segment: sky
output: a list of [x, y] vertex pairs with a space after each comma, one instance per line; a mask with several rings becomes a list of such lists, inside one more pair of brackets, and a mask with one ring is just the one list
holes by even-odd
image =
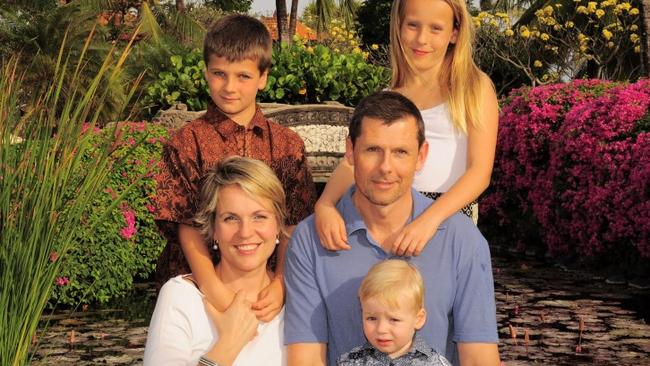
[[[275, 0], [253, 0], [251, 8], [251, 12], [256, 13], [263, 15], [272, 15], [275, 10]], [[307, 4], [313, 0], [299, 0], [298, 5], [298, 12], [299, 16], [302, 15], [303, 11]], [[291, 5], [291, 1], [287, 0], [287, 12], [289, 12]]]

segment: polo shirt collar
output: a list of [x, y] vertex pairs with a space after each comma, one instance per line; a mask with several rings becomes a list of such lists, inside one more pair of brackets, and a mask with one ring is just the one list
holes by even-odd
[[[353, 184], [344, 195], [339, 202], [338, 209], [345, 223], [348, 235], [358, 230], [367, 230], [367, 227], [352, 200], [352, 195], [356, 190], [356, 185]], [[412, 188], [413, 202], [413, 210], [407, 222], [409, 223], [412, 221], [428, 208], [432, 201], [428, 198], [423, 196], [416, 190]], [[439, 225], [439, 229], [445, 228], [447, 224], [446, 220]]]
[[[216, 126], [218, 132], [224, 137], [244, 129], [244, 127], [238, 124], [227, 116], [211, 101], [210, 101], [206, 112], [203, 118], [206, 122], [213, 124]], [[268, 125], [259, 105], [256, 105], [256, 111], [247, 128], [252, 130], [256, 136], [264, 136], [264, 132], [268, 130]]]

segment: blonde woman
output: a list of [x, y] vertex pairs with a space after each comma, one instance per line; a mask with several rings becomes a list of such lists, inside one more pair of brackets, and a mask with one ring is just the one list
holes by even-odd
[[284, 190], [278, 179], [270, 168], [258, 160], [236, 156], [221, 160], [205, 177], [201, 193], [201, 208], [195, 219], [213, 254], [214, 269], [218, 277], [228, 289], [236, 293], [235, 300], [224, 313], [217, 312], [206, 300], [192, 274], [180, 275], [169, 280], [161, 289], [150, 324], [144, 358], [144, 365], [274, 365], [278, 366], [287, 364], [283, 335], [284, 309], [267, 323], [259, 323], [251, 307], [258, 299], [258, 295], [272, 280], [274, 276], [270, 262], [276, 251], [286, 214]]
[[[477, 216], [475, 200], [489, 185], [494, 160], [498, 123], [498, 107], [496, 95], [490, 78], [477, 67], [472, 58], [473, 28], [464, 0], [395, 0], [392, 7], [390, 30], [392, 73], [391, 89], [411, 99], [421, 111], [425, 124], [425, 133], [429, 148], [428, 156], [423, 167], [415, 177], [414, 188], [435, 200], [423, 214], [402, 229], [392, 246], [393, 252], [399, 255], [419, 255], [423, 247], [436, 234], [439, 224], [460, 210], [476, 220]], [[316, 225], [322, 245], [329, 250], [349, 249], [344, 223], [335, 208], [336, 203], [353, 182], [353, 168], [344, 160], [334, 172], [315, 208]]]

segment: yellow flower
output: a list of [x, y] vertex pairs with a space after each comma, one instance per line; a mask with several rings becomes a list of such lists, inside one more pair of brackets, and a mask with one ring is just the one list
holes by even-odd
[[546, 6], [543, 11], [546, 16], [548, 16], [552, 15], [554, 10], [552, 6], [548, 5], [550, 6]]
[[557, 24], [553, 26], [553, 29], [556, 31], [560, 31], [562, 27], [558, 24]]
[[587, 8], [589, 11], [589, 13], [593, 13], [595, 12], [597, 7], [597, 3], [595, 2], [588, 2], [587, 7]]
[[613, 35], [609, 30], [605, 29], [603, 29], [602, 32], [603, 37], [607, 40], [609, 40], [611, 39]]
[[306, 51], [311, 54], [315, 53], [314, 52], [314, 49], [310, 46], [311, 47], [307, 47]]
[[639, 37], [636, 33], [632, 33], [631, 35], [630, 33], [630, 40], [631, 42], [636, 43], [638, 42], [640, 38]]
[[640, 53], [641, 51], [641, 47], [638, 45], [634, 47], [634, 52], [636, 53]]
[[601, 9], [599, 9], [595, 11], [596, 16], [599, 18], [600, 18], [605, 15], [605, 11]]
[[551, 38], [550, 37], [547, 33], [543, 33], [540, 35], [540, 39], [543, 41], [547, 41]]
[[539, 60], [535, 60], [533, 66], [537, 68], [541, 68], [543, 65], [543, 63]]
[[305, 95], [307, 91], [306, 88], [305, 89], [304, 87], [300, 89], [298, 93], [301, 95]]
[[510, 37], [514, 35], [514, 33], [511, 29], [507, 29], [504, 33], [507, 37]]
[[579, 49], [582, 53], [586, 53], [586, 52], [588, 49], [589, 48], [585, 45], [580, 45]]
[[639, 14], [639, 10], [636, 8], [632, 8], [631, 10], [630, 8], [629, 14], [633, 16], [634, 16]]
[[380, 47], [376, 44], [372, 44], [371, 47], [372, 50], [378, 50], [379, 48]]
[[572, 21], [568, 21], [565, 23], [565, 27], [568, 28], [572, 28], [574, 27], [574, 23]]
[[635, 24], [634, 24], [629, 27], [630, 31], [633, 31], [634, 32], [638, 30], [638, 26]]
[[582, 6], [578, 6], [576, 10], [578, 12], [576, 13], [584, 14], [588, 14], [588, 11], [586, 7], [581, 5]]
[[523, 38], [529, 38], [530, 36], [530, 32], [527, 27], [523, 26], [520, 29], [520, 36]]
[[577, 37], [578, 37], [579, 42], [582, 43], [588, 40], [588, 37], [582, 33], [579, 33]]

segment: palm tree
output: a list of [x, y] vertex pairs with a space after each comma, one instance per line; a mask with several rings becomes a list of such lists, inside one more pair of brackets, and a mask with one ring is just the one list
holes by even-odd
[[299, 0], [292, 0], [290, 15], [289, 26], [289, 38], [292, 39], [295, 34], [296, 30], [297, 21], [298, 1]]
[[276, 16], [278, 36], [278, 40], [282, 42], [290, 42], [290, 39], [288, 31], [288, 25], [286, 24], [287, 14], [286, 0], [276, 0]]

